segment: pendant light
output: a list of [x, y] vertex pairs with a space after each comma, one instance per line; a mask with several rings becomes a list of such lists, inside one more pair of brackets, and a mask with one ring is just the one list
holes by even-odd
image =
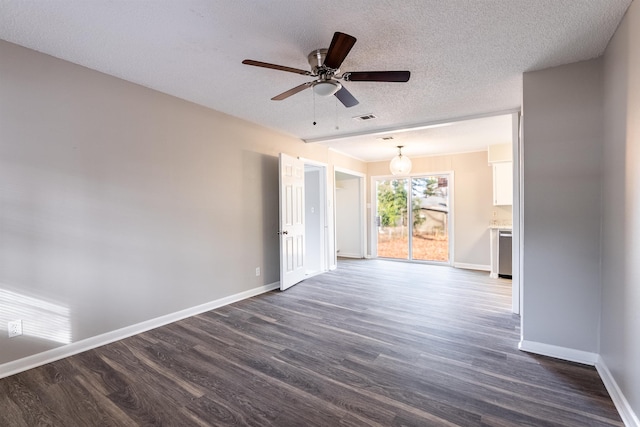
[[403, 146], [397, 146], [398, 150], [398, 155], [391, 160], [390, 165], [390, 170], [393, 175], [407, 175], [410, 173], [412, 165], [411, 160], [407, 157], [402, 155], [401, 148], [402, 150]]

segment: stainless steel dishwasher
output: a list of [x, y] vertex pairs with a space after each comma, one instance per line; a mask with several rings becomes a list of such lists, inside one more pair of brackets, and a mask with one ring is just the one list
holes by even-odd
[[508, 230], [500, 230], [499, 233], [498, 264], [498, 276], [511, 279], [512, 277], [512, 231]]

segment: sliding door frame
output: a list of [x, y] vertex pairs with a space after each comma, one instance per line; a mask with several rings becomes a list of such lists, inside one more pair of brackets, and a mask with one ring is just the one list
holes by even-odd
[[[407, 221], [410, 226], [410, 235], [408, 241], [408, 245], [409, 255], [408, 259], [396, 258], [385, 258], [385, 259], [419, 263], [446, 265], [453, 266], [455, 245], [454, 226], [454, 187], [455, 175], [453, 170], [447, 171], [413, 173], [405, 176], [383, 175], [371, 176], [370, 186], [371, 190], [371, 210], [370, 214], [371, 234], [371, 258], [378, 258], [378, 237], [377, 214], [378, 209], [377, 202], [377, 181], [382, 180], [388, 180], [405, 179], [409, 180], [409, 187], [407, 190], [407, 196], [408, 210]], [[412, 200], [411, 179], [439, 175], [448, 177], [448, 230], [448, 262], [419, 260], [412, 259], [412, 251], [413, 213], [411, 207]]]

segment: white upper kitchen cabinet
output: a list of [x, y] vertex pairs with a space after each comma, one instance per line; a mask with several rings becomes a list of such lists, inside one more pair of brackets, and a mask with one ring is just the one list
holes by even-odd
[[512, 162], [498, 162], [492, 163], [493, 171], [493, 206], [508, 205], [513, 205], [513, 173]]

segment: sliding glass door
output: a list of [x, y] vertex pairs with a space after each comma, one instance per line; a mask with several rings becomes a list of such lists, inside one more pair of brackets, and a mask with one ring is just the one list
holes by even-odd
[[409, 182], [408, 179], [394, 179], [392, 180], [381, 180], [377, 181], [377, 200], [378, 256], [382, 257], [404, 259], [409, 259], [409, 235], [410, 229], [408, 225], [408, 202], [407, 191]]
[[449, 262], [449, 175], [443, 174], [396, 179], [381, 179], [376, 181], [376, 205], [377, 253], [378, 257], [437, 262]]
[[412, 203], [413, 208], [412, 253], [412, 259], [419, 260], [449, 262], [449, 248], [448, 217], [449, 213], [448, 192], [448, 176], [432, 176], [412, 178]]

